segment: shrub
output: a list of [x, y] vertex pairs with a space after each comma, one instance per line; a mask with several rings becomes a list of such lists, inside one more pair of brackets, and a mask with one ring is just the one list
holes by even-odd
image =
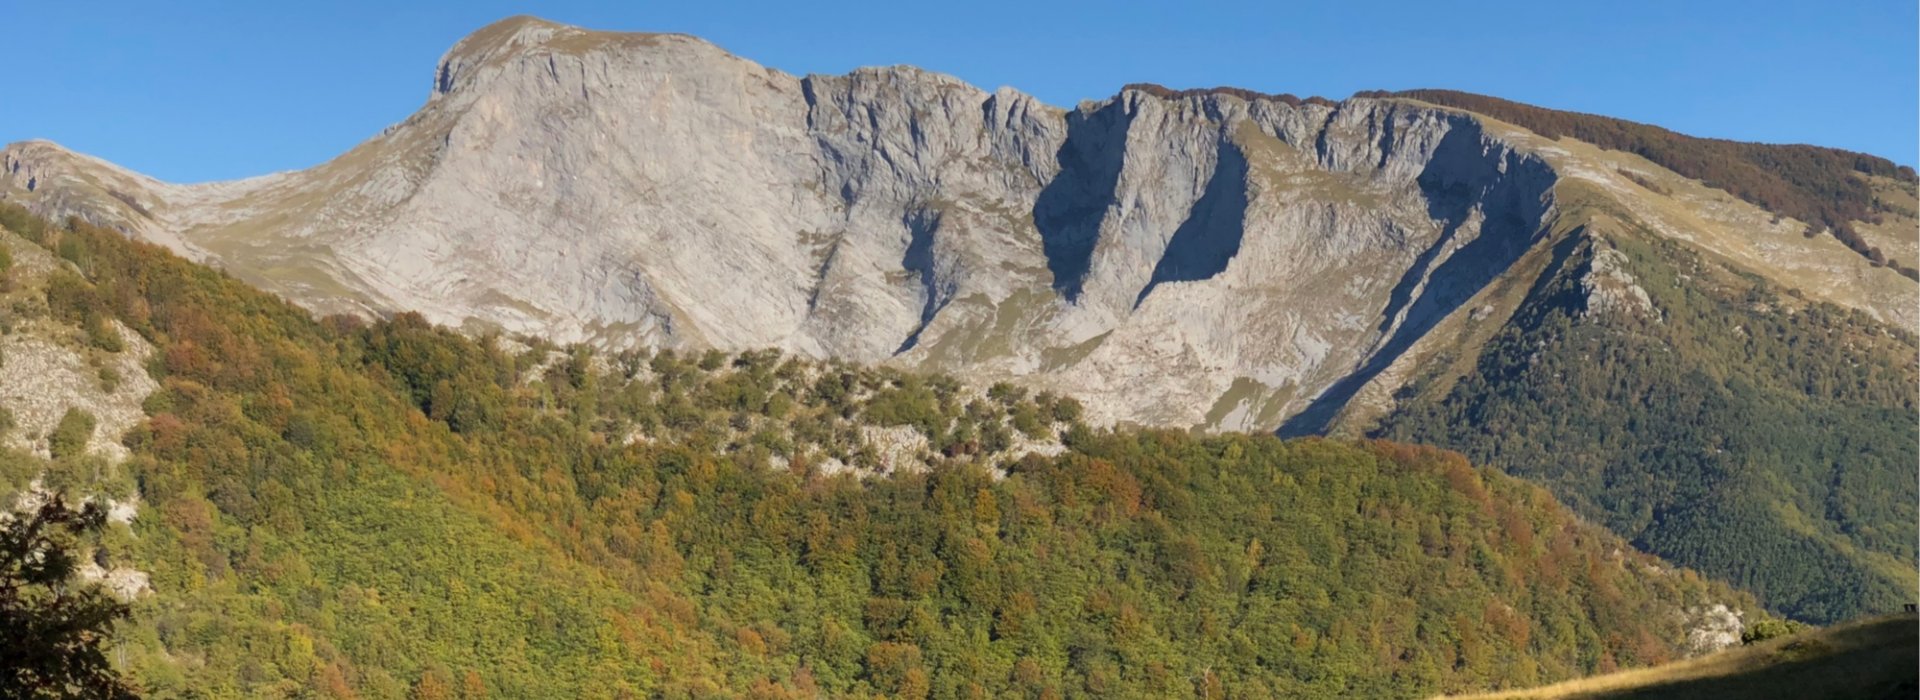
[[1079, 420], [1083, 414], [1083, 408], [1079, 401], [1070, 397], [1060, 397], [1052, 405], [1052, 412], [1054, 420], [1058, 422], [1071, 423]]
[[1803, 623], [1785, 619], [1769, 618], [1761, 620], [1746, 628], [1742, 633], [1742, 643], [1750, 645], [1776, 638], [1794, 635], [1806, 630], [1808, 626]]
[[78, 408], [69, 408], [48, 438], [49, 451], [55, 459], [64, 459], [71, 456], [77, 456], [83, 453], [96, 428], [97, 422], [93, 415]]
[[86, 325], [89, 344], [94, 347], [110, 353], [118, 353], [125, 349], [125, 344], [119, 333], [110, 322], [100, 318], [96, 318]]

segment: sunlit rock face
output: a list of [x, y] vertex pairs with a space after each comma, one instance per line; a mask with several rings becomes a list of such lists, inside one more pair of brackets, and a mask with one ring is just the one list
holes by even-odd
[[778, 348], [805, 355], [931, 367], [978, 379], [1012, 378], [1080, 396], [1094, 421], [1308, 432], [1324, 429], [1362, 390], [1400, 376], [1388, 370], [1450, 318], [1487, 305], [1471, 302], [1555, 234], [1556, 194], [1568, 155], [1473, 115], [1400, 99], [1297, 100], [1225, 91], [1182, 95], [1142, 89], [1060, 110], [1007, 87], [988, 93], [950, 77], [907, 67], [861, 69], [847, 75], [797, 77], [756, 65], [691, 36], [599, 33], [523, 17], [491, 25], [455, 45], [436, 68], [428, 101], [415, 115], [332, 161], [308, 170], [208, 185], [168, 185], [40, 141], [8, 146], [0, 170], [0, 192], [51, 215], [81, 215], [176, 249], [323, 313], [417, 311], [436, 323], [616, 346]]

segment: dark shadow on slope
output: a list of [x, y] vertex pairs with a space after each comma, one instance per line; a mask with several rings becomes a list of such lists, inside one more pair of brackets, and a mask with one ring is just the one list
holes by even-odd
[[933, 251], [934, 235], [941, 223], [940, 212], [924, 209], [917, 209], [909, 212], [903, 220], [909, 231], [910, 239], [902, 259], [902, 269], [917, 274], [924, 296], [919, 323], [893, 354], [898, 354], [906, 352], [916, 346], [922, 334], [945, 301], [946, 295], [938, 288]]
[[1914, 617], [1910, 612], [1829, 630], [1805, 632], [1771, 643], [1719, 652], [1728, 655], [1766, 655], [1729, 673], [1664, 681], [1656, 674], [1653, 680], [1616, 689], [1600, 690], [1583, 696], [1598, 700], [1632, 698], [1646, 700], [1703, 700], [1722, 699], [1759, 700], [1908, 700], [1920, 692], [1920, 667], [1913, 662], [1920, 649]]
[[1245, 213], [1248, 205], [1247, 192], [1248, 163], [1243, 152], [1229, 141], [1222, 139], [1216, 164], [1203, 194], [1194, 204], [1187, 219], [1177, 228], [1155, 268], [1149, 281], [1134, 300], [1134, 309], [1161, 283], [1204, 280], [1220, 274], [1240, 249], [1245, 230]]
[[1121, 100], [1115, 100], [1090, 113], [1077, 110], [1067, 116], [1067, 137], [1056, 155], [1062, 170], [1037, 196], [1032, 216], [1041, 238], [1054, 289], [1070, 302], [1078, 300], [1103, 218], [1114, 197], [1124, 158], [1126, 131], [1131, 118]]
[[[1357, 370], [1334, 383], [1302, 411], [1284, 422], [1277, 432], [1284, 437], [1322, 433], [1358, 391], [1384, 371], [1438, 323], [1504, 272], [1532, 245], [1546, 211], [1542, 198], [1553, 185], [1553, 173], [1544, 163], [1508, 152], [1503, 157], [1489, 153], [1480, 125], [1462, 119], [1444, 137], [1417, 181], [1428, 201], [1429, 216], [1443, 224], [1436, 242], [1415, 260], [1390, 295], [1379, 330], [1390, 333]], [[1484, 214], [1479, 235], [1435, 265], [1455, 239], [1463, 225], [1477, 208]]]

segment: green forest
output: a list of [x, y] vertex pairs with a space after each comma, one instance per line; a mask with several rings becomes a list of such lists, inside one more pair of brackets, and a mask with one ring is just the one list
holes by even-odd
[[[1777, 611], [1820, 624], [1901, 610], [1915, 589], [1916, 494], [1916, 344], [1912, 335], [1853, 311], [1800, 298], [1650, 234], [1576, 238], [1510, 323], [1481, 353], [1477, 367], [1450, 389], [1407, 402], [1375, 435], [1444, 446], [1551, 488], [1576, 511], [1606, 525], [1644, 550], [1740, 586]], [[1617, 246], [1657, 314], [1588, 314], [1581, 282], [1596, 245]]]
[[[343, 316], [321, 319], [215, 271], [78, 221], [54, 226], [0, 204], [1, 248], [50, 250], [66, 262], [45, 276], [6, 271], [8, 333], [55, 323], [67, 342], [98, 356], [130, 351], [101, 327], [122, 322], [154, 345], [146, 419], [123, 440], [133, 457], [116, 465], [84, 451], [92, 417], [62, 419], [52, 460], [0, 449], [0, 491], [15, 492], [37, 477], [77, 501], [93, 495], [142, 499], [139, 517], [98, 533], [93, 559], [150, 572], [152, 587], [115, 631], [111, 657], [134, 688], [150, 697], [1306, 697], [1417, 697], [1437, 692], [1523, 686], [1681, 656], [1692, 611], [1719, 603], [1760, 614], [1747, 595], [1642, 554], [1560, 506], [1546, 490], [1471, 464], [1458, 454], [1396, 443], [1089, 429], [1073, 401], [1000, 384], [975, 394], [955, 380], [752, 353], [601, 353], [497, 337], [469, 338], [405, 315], [373, 323]], [[927, 467], [899, 468], [858, 436], [876, 429], [922, 437]]]

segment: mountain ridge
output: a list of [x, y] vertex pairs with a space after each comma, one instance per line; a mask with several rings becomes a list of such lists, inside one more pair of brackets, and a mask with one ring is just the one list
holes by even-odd
[[[1840, 223], [1889, 262], [1920, 260], [1912, 173], [1825, 152], [1774, 181], [1741, 160], [1747, 180], [1687, 176], [1688, 158], [1725, 147], [1590, 116], [1506, 106], [1500, 116], [1399, 95], [1323, 100], [1227, 89], [1180, 91], [1142, 84], [1062, 110], [1007, 87], [990, 92], [916, 67], [864, 68], [840, 76], [783, 74], [688, 36], [594, 32], [526, 18], [484, 28], [445, 53], [422, 109], [338, 158], [311, 169], [213, 185], [172, 186], [40, 143], [0, 149], [0, 197], [50, 216], [78, 215], [209, 264], [321, 314], [385, 316], [406, 312], [471, 333], [525, 334], [604, 349], [757, 350], [1010, 382], [1080, 399], [1089, 423], [1223, 431], [1413, 435], [1556, 485], [1559, 496], [1656, 552], [1769, 593], [1765, 602], [1822, 618], [1881, 605], [1908, 580], [1905, 520], [1883, 486], [1902, 458], [1894, 416], [1914, 402], [1908, 385], [1920, 286], [1817, 225]], [[1685, 425], [1687, 443], [1660, 456], [1692, 481], [1655, 499], [1658, 484], [1610, 490], [1613, 476], [1641, 478], [1646, 429], [1605, 436], [1553, 422], [1559, 378], [1534, 372], [1537, 359], [1619, 394], [1616, 406], [1577, 406], [1614, 425]], [[1685, 541], [1682, 521], [1749, 517], [1758, 540], [1716, 550]], [[1513, 442], [1440, 419], [1485, 410], [1515, 417]], [[1756, 568], [1751, 557], [1787, 546], [1838, 567]], [[1758, 436], [1737, 420], [1745, 398], [1791, 429]], [[1858, 444], [1827, 416], [1854, 416], [1889, 441]], [[1592, 450], [1564, 461], [1539, 436], [1559, 432]], [[1742, 145], [1730, 154], [1762, 161], [1802, 149]], [[1837, 182], [1835, 203], [1807, 202], [1807, 193]], [[1700, 391], [1673, 398], [1654, 373]], [[1774, 445], [1781, 434], [1801, 435], [1805, 450]], [[1421, 92], [1439, 102], [1490, 98]], [[1776, 348], [1827, 348], [1810, 358]], [[1596, 352], [1633, 361], [1589, 364]]]
[[[1120, 196], [1118, 179], [1126, 165], [1092, 159], [1098, 153], [1123, 153], [1136, 140], [1189, 132], [1168, 145], [1201, 155], [1197, 162], [1168, 161], [1178, 171], [1159, 171], [1202, 191], [1212, 178], [1213, 153], [1256, 151], [1251, 178], [1278, 172], [1266, 190], [1300, 192], [1300, 183], [1322, 190], [1293, 197], [1333, 207], [1317, 198], [1330, 195], [1350, 200], [1370, 189], [1379, 192], [1381, 177], [1408, 179], [1405, 167], [1383, 169], [1389, 154], [1362, 147], [1359, 152], [1340, 153], [1340, 136], [1326, 137], [1339, 118], [1342, 127], [1380, 130], [1366, 137], [1379, 140], [1395, 127], [1379, 119], [1429, 119], [1398, 112], [1398, 100], [1302, 100], [1297, 106], [1280, 97], [1246, 103], [1246, 94], [1221, 94], [1221, 90], [1169, 92], [1137, 85], [1104, 102], [1087, 102], [1071, 112], [1049, 106], [1009, 88], [986, 92], [953, 78], [906, 67], [859, 69], [847, 77], [792, 77], [732, 56], [716, 46], [684, 35], [619, 35], [598, 33], [525, 17], [500, 21], [454, 45], [435, 69], [434, 90], [423, 110], [360, 147], [314, 169], [205, 186], [154, 186], [156, 180], [119, 172], [84, 176], [109, 180], [46, 198], [24, 198], [42, 214], [84, 213], [204, 261], [215, 261], [249, 280], [327, 313], [419, 309], [438, 322], [491, 324], [519, 332], [548, 332], [562, 339], [597, 339], [615, 346], [626, 342], [730, 346], [730, 350], [772, 345], [823, 357], [878, 361], [929, 345], [919, 354], [901, 358], [908, 363], [983, 370], [1015, 377], [1046, 373], [1046, 358], [1068, 359], [1127, 320], [1182, 265], [1178, 247], [1187, 239], [1232, 241], [1235, 224], [1246, 237], [1246, 221], [1233, 221], [1233, 206], [1196, 219], [1187, 214], [1204, 193], [1153, 197], [1164, 211], [1088, 210], [1104, 197]], [[468, 134], [478, 139], [507, 104], [545, 104], [533, 114], [542, 121], [602, 121], [595, 133], [576, 134], [576, 140], [607, 138], [608, 117], [594, 117], [588, 105], [595, 88], [622, 88], [616, 75], [746, 75], [719, 83], [729, 88], [694, 86], [690, 101], [735, 99], [713, 97], [734, 88], [784, 88], [805, 103], [804, 132], [813, 132], [825, 170], [780, 177], [776, 188], [818, 188], [820, 196], [797, 195], [799, 199], [748, 198], [695, 187], [689, 192], [661, 174], [641, 177], [640, 199], [589, 192], [584, 197], [561, 194], [539, 206], [556, 211], [586, 203], [587, 215], [526, 216], [531, 206], [499, 210], [492, 225], [544, 232], [557, 244], [585, 236], [581, 226], [612, 226], [616, 230], [637, 224], [606, 211], [627, 201], [653, 208], [651, 243], [679, 238], [658, 228], [671, 222], [690, 224], [693, 230], [765, 230], [748, 246], [765, 252], [763, 264], [788, 269], [782, 285], [748, 284], [753, 293], [727, 304], [736, 307], [771, 301], [781, 318], [725, 312], [698, 299], [712, 290], [660, 290], [660, 284], [686, 287], [668, 272], [648, 269], [644, 253], [621, 247], [585, 254], [592, 269], [560, 274], [576, 264], [549, 258], [549, 280], [575, 280], [579, 290], [526, 300], [526, 284], [490, 288], [453, 278], [415, 287], [404, 280], [422, 272], [412, 261], [446, 255], [388, 235], [377, 243], [378, 227], [445, 230], [460, 214], [440, 206], [426, 220], [381, 222], [424, 188], [434, 188], [434, 172]], [[1361, 366], [1365, 361], [1314, 357], [1319, 346], [1344, 333], [1321, 320], [1289, 325], [1280, 334], [1311, 333], [1289, 359], [1230, 360], [1231, 372], [1211, 372], [1201, 365], [1179, 372], [1184, 383], [1208, 386], [1209, 396], [1160, 394], [1155, 400], [1178, 408], [1167, 417], [1128, 406], [1099, 410], [1113, 401], [1096, 401], [1096, 412], [1148, 424], [1203, 422], [1216, 399], [1242, 376], [1295, 396], [1279, 400], [1281, 415], [1305, 409], [1309, 399], [1339, 379], [1342, 366]], [[949, 362], [938, 339], [972, 339], [983, 322], [1021, 322], [1001, 311], [1035, 314], [1059, 336], [1012, 348], [1013, 361], [995, 361], [976, 352]], [[1385, 236], [1434, 236], [1414, 200], [1398, 203], [1412, 222], [1360, 221], [1318, 250], [1301, 252], [1327, 259], [1343, 240]], [[469, 194], [500, 198], [523, 184], [493, 180], [451, 182], [425, 198], [467, 198], [462, 207], [487, 207]], [[34, 163], [59, 163], [32, 148], [8, 149], [8, 169], [16, 195], [24, 181], [39, 188]], [[509, 96], [484, 96], [489, 83], [505, 77], [525, 82], [531, 74], [567, 87], [532, 99], [518, 81]], [[503, 255], [528, 255], [530, 242], [462, 235], [431, 245], [509, 245]], [[1073, 118], [1091, 134], [1110, 127], [1109, 143], [1070, 144], [1064, 131], [1074, 127], [1054, 121], [1054, 114]], [[1104, 369], [1061, 380], [1059, 388], [1093, 395], [1115, 392], [1097, 382]], [[833, 230], [893, 230], [896, 241], [870, 240], [846, 250]], [[1150, 111], [1146, 119], [1176, 119], [1184, 124], [1169, 135], [1142, 131], [1130, 111]], [[1141, 334], [1180, 334], [1190, 348], [1192, 332], [1177, 332], [1175, 318], [1140, 320]], [[888, 124], [859, 128], [847, 118], [910, 104]], [[1020, 309], [1046, 283], [1067, 303], [1053, 309]], [[928, 142], [942, 124], [917, 122], [924, 108], [942, 105], [926, 115], [942, 115], [956, 142]], [[1255, 222], [1255, 237], [1274, 227], [1337, 229], [1341, 222]], [[736, 214], [787, 208], [799, 203], [815, 212], [800, 219]], [[647, 68], [610, 73], [609, 56], [640, 56]], [[1014, 268], [1011, 282], [981, 279], [980, 263]], [[989, 161], [966, 175], [948, 172], [953, 155]], [[880, 211], [858, 211], [859, 188], [877, 186]], [[947, 245], [954, 237], [979, 238], [972, 230], [990, 230], [1000, 243]], [[324, 233], [329, 221], [371, 221], [358, 232]], [[726, 265], [705, 255], [674, 266], [726, 271]], [[505, 261], [480, 261], [464, 278], [503, 272]], [[836, 267], [856, 275], [903, 276], [883, 284], [846, 280]], [[684, 211], [676, 202], [711, 198], [725, 208]], [[1214, 277], [1235, 259], [1238, 248], [1203, 265]], [[560, 163], [527, 164], [562, 178], [579, 178]], [[997, 143], [968, 145], [967, 128], [983, 128]], [[298, 232], [278, 241], [267, 230], [286, 230], [286, 224], [319, 232]], [[778, 324], [779, 334], [742, 334], [741, 328]], [[1150, 347], [1130, 347], [1116, 356], [1164, 355]], [[1895, 315], [1904, 312], [1881, 301], [1868, 301], [1868, 308]], [[777, 230], [790, 230], [804, 244], [778, 243]], [[680, 159], [711, 159], [710, 147], [679, 155]], [[1305, 146], [1318, 153], [1303, 162], [1287, 153]], [[1364, 307], [1344, 307], [1336, 315], [1376, 315]], [[1401, 261], [1419, 259], [1414, 248], [1389, 253]], [[1043, 239], [1043, 255], [1033, 255], [1027, 235]], [[1277, 417], [1242, 425], [1244, 429], [1277, 426]], [[1077, 296], [1091, 283], [1092, 314]], [[578, 103], [559, 102], [559, 93], [578, 89]], [[955, 116], [969, 109], [980, 109], [981, 122]], [[803, 142], [790, 142], [782, 152], [807, 152]], [[1217, 128], [1219, 136], [1192, 134], [1192, 128]], [[967, 212], [940, 210], [957, 198]], [[648, 100], [652, 110], [669, 109], [664, 100]], [[1180, 236], [1184, 217], [1195, 236]], [[852, 136], [852, 142], [836, 142], [833, 132]], [[1092, 180], [1051, 182], [1063, 175]], [[973, 256], [973, 269], [953, 262]], [[91, 163], [79, 163], [68, 171], [86, 171]], [[909, 263], [908, 254], [924, 256], [922, 263]], [[1221, 349], [1202, 349], [1202, 356], [1219, 355]], [[1178, 116], [1193, 109], [1202, 119]], [[30, 163], [24, 180], [18, 163]], [[613, 181], [623, 169], [606, 169]], [[756, 182], [752, 175], [732, 182]], [[298, 249], [300, 256], [274, 249]], [[1255, 128], [1234, 127], [1254, 120]]]

